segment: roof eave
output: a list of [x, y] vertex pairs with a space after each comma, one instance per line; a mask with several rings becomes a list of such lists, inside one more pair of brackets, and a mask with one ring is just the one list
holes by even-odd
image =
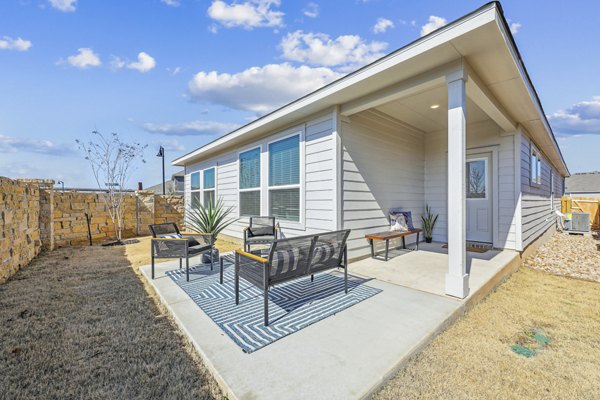
[[[408, 49], [418, 46], [443, 31], [448, 31], [475, 16], [489, 11], [498, 9], [501, 5], [496, 1], [492, 1], [448, 24], [428, 34], [361, 68], [306, 95], [287, 104], [239, 128], [216, 139], [199, 148], [172, 161], [172, 165], [177, 166], [185, 166], [197, 162], [192, 160], [198, 157], [203, 153], [228, 141], [247, 133], [260, 128], [270, 122], [318, 102], [344, 88], [344, 86], [349, 81], [359, 79], [361, 74], [368, 78], [370, 70], [392, 59], [397, 55]], [[341, 88], [336, 89], [337, 85]]]

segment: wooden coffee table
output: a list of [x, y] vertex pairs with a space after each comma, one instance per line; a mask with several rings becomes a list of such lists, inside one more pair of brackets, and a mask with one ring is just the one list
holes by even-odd
[[405, 237], [412, 234], [417, 234], [416, 248], [413, 250], [418, 250], [420, 234], [422, 231], [422, 229], [417, 228], [407, 231], [388, 231], [376, 233], [365, 235], [365, 238], [369, 241], [371, 248], [371, 257], [376, 258], [375, 254], [374, 245], [374, 241], [385, 241], [385, 261], [388, 261], [389, 247], [389, 240], [398, 238], [402, 238], [403, 249], [406, 249]]

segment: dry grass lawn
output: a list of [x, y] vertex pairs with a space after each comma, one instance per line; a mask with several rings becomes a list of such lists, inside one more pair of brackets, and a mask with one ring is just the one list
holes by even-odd
[[[496, 291], [445, 332], [436, 338], [430, 346], [417, 356], [374, 397], [380, 399], [600, 399], [600, 284], [553, 275], [523, 267]], [[525, 331], [537, 327], [543, 328], [551, 340], [550, 345], [532, 359], [514, 354], [510, 348]]]
[[[62, 249], [42, 255], [0, 287], [0, 398], [31, 399], [35, 398], [54, 399], [204, 399], [221, 398], [222, 394], [213, 378], [200, 361], [194, 350], [164, 311], [152, 301], [126, 256], [129, 246], [107, 247], [94, 246]], [[142, 263], [143, 250], [135, 259]]]

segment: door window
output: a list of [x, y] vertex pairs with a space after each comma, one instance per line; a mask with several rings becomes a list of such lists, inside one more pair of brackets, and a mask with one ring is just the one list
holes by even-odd
[[466, 162], [466, 172], [467, 190], [466, 197], [470, 199], [485, 199], [487, 190], [487, 170], [486, 172], [487, 165], [486, 160], [482, 159], [474, 160]]

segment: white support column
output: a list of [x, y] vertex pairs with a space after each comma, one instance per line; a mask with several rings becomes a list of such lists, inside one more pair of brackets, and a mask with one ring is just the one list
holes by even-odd
[[469, 292], [469, 277], [466, 271], [466, 163], [466, 87], [465, 82], [467, 78], [463, 69], [447, 76], [448, 94], [448, 228], [448, 270], [445, 279], [446, 294], [454, 297], [465, 298]]

